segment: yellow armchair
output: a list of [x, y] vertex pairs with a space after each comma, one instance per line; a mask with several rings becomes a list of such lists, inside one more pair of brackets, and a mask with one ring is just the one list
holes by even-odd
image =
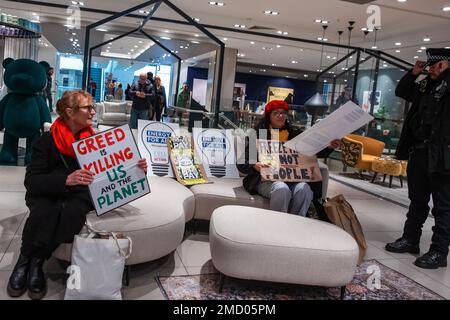
[[341, 149], [342, 151], [342, 161], [345, 167], [353, 167], [358, 169], [360, 173], [365, 170], [372, 171], [372, 165], [373, 161], [381, 156], [385, 147], [385, 143], [372, 138], [361, 136], [359, 135], [349, 134], [342, 139]]

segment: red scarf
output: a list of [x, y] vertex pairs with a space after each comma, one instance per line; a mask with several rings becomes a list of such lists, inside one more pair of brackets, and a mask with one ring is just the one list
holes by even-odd
[[[58, 117], [52, 125], [51, 128], [51, 133], [55, 144], [61, 154], [75, 158], [76, 156], [73, 148], [72, 143], [76, 141], [76, 140], [71, 130], [62, 118]], [[92, 127], [88, 127], [81, 130], [79, 134], [79, 139], [85, 138], [95, 134], [95, 133]]]

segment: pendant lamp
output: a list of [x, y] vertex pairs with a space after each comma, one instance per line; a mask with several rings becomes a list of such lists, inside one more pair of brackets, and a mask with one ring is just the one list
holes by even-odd
[[[305, 102], [304, 107], [307, 113], [312, 116], [311, 126], [313, 125], [317, 116], [323, 116], [330, 106], [324, 101], [322, 94], [320, 94], [318, 88], [316, 94], [312, 96], [309, 100]], [[321, 58], [319, 72], [323, 71], [322, 70], [323, 54], [324, 46], [325, 32], [328, 26], [323, 24], [322, 48], [321, 49]]]

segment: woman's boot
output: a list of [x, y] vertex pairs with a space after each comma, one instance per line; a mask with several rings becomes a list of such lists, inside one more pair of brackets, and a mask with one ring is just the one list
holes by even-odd
[[31, 259], [22, 254], [20, 254], [19, 258], [14, 268], [9, 280], [7, 287], [7, 292], [9, 296], [14, 297], [20, 297], [27, 289], [27, 282], [29, 270], [30, 262]]
[[42, 299], [45, 295], [47, 291], [47, 285], [45, 277], [43, 270], [43, 266], [45, 259], [43, 258], [39, 258], [33, 257], [31, 260], [29, 269], [28, 280], [28, 293], [29, 297], [33, 300], [38, 300]]

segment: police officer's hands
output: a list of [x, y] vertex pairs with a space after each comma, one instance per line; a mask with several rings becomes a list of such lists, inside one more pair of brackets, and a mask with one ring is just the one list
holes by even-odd
[[91, 172], [87, 170], [81, 169], [75, 171], [69, 175], [68, 176], [66, 180], [66, 186], [84, 185], [86, 186], [92, 183], [94, 179], [94, 174]]
[[422, 73], [426, 65], [426, 63], [425, 61], [417, 60], [414, 66], [413, 71], [412, 70], [413, 75], [417, 76]]

